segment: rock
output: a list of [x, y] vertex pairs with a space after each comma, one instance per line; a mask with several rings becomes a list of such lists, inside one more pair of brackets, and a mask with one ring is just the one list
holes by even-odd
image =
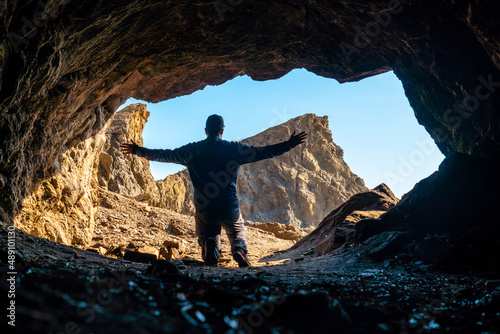
[[115, 207], [114, 203], [107, 197], [101, 198], [100, 205], [108, 209], [114, 209]]
[[98, 186], [95, 180], [97, 172], [94, 162], [105, 142], [102, 133], [107, 129], [103, 119], [90, 118], [82, 124], [87, 130], [81, 134], [82, 139], [76, 139], [61, 147], [62, 152], [53, 163], [53, 175], [37, 182], [37, 186], [32, 189], [22, 201], [22, 208], [15, 217], [14, 224], [20, 229], [36, 236], [45, 238], [65, 244], [87, 245], [91, 242], [94, 222], [94, 217], [99, 201], [94, 189]]
[[364, 216], [368, 216], [373, 217], [396, 205], [398, 201], [387, 186], [382, 184], [372, 190], [354, 195], [347, 201], [329, 214], [323, 219], [315, 230], [295, 244], [290, 250], [301, 252], [308, 252], [311, 248], [315, 254], [323, 255], [333, 251], [346, 243], [350, 243], [354, 242], [355, 229], [356, 223]]
[[362, 220], [367, 219], [377, 219], [383, 214], [387, 211], [383, 210], [369, 210], [365, 211], [357, 210], [346, 217], [345, 222], [355, 224]]
[[144, 193], [140, 194], [134, 197], [134, 199], [140, 202], [144, 202], [152, 200], [151, 199], [151, 195], [147, 193]]
[[160, 256], [167, 260], [180, 259], [181, 259], [185, 252], [185, 241], [179, 238], [172, 236], [170, 236], [164, 241], [163, 246], [165, 246], [160, 249]]
[[[383, 231], [406, 231], [411, 233], [414, 239], [421, 238], [427, 235], [450, 235], [449, 242], [455, 242], [455, 248], [463, 248], [463, 242], [467, 243], [469, 251], [476, 252], [484, 259], [488, 258], [500, 261], [499, 248], [496, 240], [500, 232], [500, 228], [497, 209], [499, 198], [497, 186], [500, 182], [500, 160], [472, 158], [465, 154], [454, 153], [447, 156], [440, 166], [438, 171], [418, 183], [409, 193], [405, 194], [397, 206], [390, 209], [377, 220], [365, 220], [359, 223], [360, 229], [360, 241]], [[431, 249], [435, 248], [431, 242], [425, 242]]]
[[160, 200], [161, 206], [179, 213], [189, 215], [194, 215], [195, 210], [192, 198], [193, 190], [190, 178], [187, 172], [184, 171], [173, 175], [169, 175], [163, 180], [156, 181], [160, 196]]
[[138, 252], [155, 255], [157, 258], [159, 255], [159, 251], [156, 247], [148, 246], [143, 246], [138, 249]]
[[169, 261], [165, 260], [158, 260], [154, 262], [146, 269], [146, 270], [145, 274], [148, 275], [157, 277], [161, 277], [166, 275], [179, 274], [180, 272], [178, 267], [173, 263]]
[[172, 236], [171, 236], [163, 242], [163, 245], [166, 247], [170, 247], [179, 249], [182, 253], [184, 250], [184, 242], [182, 239]]
[[286, 225], [278, 223], [272, 223], [268, 222], [266, 223], [253, 223], [249, 225], [255, 228], [270, 232], [275, 236], [282, 239], [286, 240], [290, 240], [297, 241], [306, 236], [306, 233], [300, 229], [290, 225]]
[[195, 231], [194, 226], [190, 224], [186, 224], [186, 223], [180, 220], [174, 220], [169, 224], [169, 228], [171, 232], [172, 233], [179, 236], [186, 235], [194, 235]]
[[142, 104], [132, 104], [117, 112], [106, 134], [106, 141], [103, 148], [103, 152], [99, 155], [98, 179], [99, 185], [105, 187], [109, 190], [120, 194], [133, 197], [139, 201], [145, 201], [154, 205], [160, 205], [160, 199], [158, 189], [151, 173], [148, 160], [139, 158], [132, 155], [123, 155], [119, 148], [122, 143], [129, 143], [131, 140], [142, 146], [143, 141], [142, 136], [142, 132], [146, 123], [150, 113], [146, 109], [146, 105]]
[[[307, 143], [279, 157], [241, 166], [237, 184], [241, 211], [245, 219], [258, 222], [279, 222], [301, 228], [312, 228], [327, 214], [354, 194], [367, 190], [361, 178], [353, 174], [343, 159], [343, 150], [332, 141], [327, 117], [319, 117], [313, 114], [307, 114], [288, 121], [242, 141], [248, 145], [260, 146], [267, 145], [288, 139], [293, 131], [306, 131], [308, 135]], [[186, 170], [158, 182], [162, 199], [170, 210], [186, 214], [194, 215], [194, 206], [192, 202], [192, 187]], [[165, 188], [169, 192], [163, 192]]]
[[383, 232], [376, 235], [366, 240], [356, 251], [359, 253], [363, 253], [371, 257], [378, 258], [383, 258], [388, 256], [397, 252], [405, 246], [406, 246], [409, 240], [409, 233], [405, 232], [392, 231], [390, 232]]
[[153, 254], [145, 253], [134, 251], [129, 250], [125, 252], [124, 256], [124, 260], [132, 261], [133, 262], [148, 263], [152, 263], [157, 260], [157, 256]]
[[126, 247], [114, 244], [108, 248], [105, 254], [106, 255], [111, 255], [119, 257], [123, 257], [127, 250], [126, 251]]

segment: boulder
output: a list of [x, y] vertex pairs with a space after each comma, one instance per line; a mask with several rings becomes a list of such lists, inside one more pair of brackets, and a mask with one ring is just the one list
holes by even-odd
[[398, 203], [398, 199], [393, 195], [391, 191], [385, 184], [381, 184], [372, 190], [354, 195], [346, 202], [334, 210], [323, 219], [315, 230], [295, 244], [290, 250], [297, 251], [310, 254], [311, 252], [317, 255], [323, 255], [331, 252], [345, 244], [351, 244], [355, 243], [355, 231], [356, 225], [360, 222], [362, 217], [375, 217], [383, 213], [387, 210], [393, 207]]

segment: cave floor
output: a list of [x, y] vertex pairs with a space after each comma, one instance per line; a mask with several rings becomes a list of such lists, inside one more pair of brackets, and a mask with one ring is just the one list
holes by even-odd
[[[8, 231], [0, 230], [0, 260], [2, 297], [15, 291], [15, 296], [8, 299], [15, 302], [15, 327], [2, 323], [7, 332], [38, 333], [418, 333], [426, 332], [475, 333], [495, 333], [500, 331], [500, 277], [497, 271], [462, 269], [452, 271], [430, 266], [407, 257], [394, 257], [377, 262], [357, 253], [355, 248], [339, 250], [333, 254], [318, 257], [287, 250], [295, 241], [277, 238], [274, 234], [247, 225], [249, 253], [253, 267], [239, 269], [230, 257], [227, 238], [223, 236], [223, 256], [219, 268], [202, 266], [199, 246], [196, 242], [193, 219], [103, 190], [93, 233], [92, 250], [63, 245], [16, 230], [14, 276], [8, 262]], [[160, 248], [166, 238], [179, 238], [185, 246], [179, 260], [172, 260], [177, 268], [126, 261], [120, 255], [112, 257], [98, 254], [109, 250], [140, 249], [145, 246]], [[11, 277], [15, 277], [15, 286], [9, 285]]]
[[[500, 280], [496, 272], [465, 270], [453, 273], [442, 271], [419, 262], [394, 258], [379, 262], [374, 262], [358, 256], [352, 250], [321, 257], [307, 257], [301, 261], [269, 266], [259, 266], [247, 268], [221, 267], [215, 268], [202, 266], [195, 260], [183, 262], [176, 260], [180, 274], [171, 274], [168, 269], [145, 273], [149, 265], [102, 256], [96, 253], [56, 243], [17, 231], [16, 242], [15, 327], [4, 324], [9, 331], [29, 333], [295, 333], [418, 333], [426, 332], [483, 333], [496, 333], [500, 327]], [[7, 295], [10, 290], [7, 257], [7, 233], [1, 230], [1, 278], [2, 295]]]

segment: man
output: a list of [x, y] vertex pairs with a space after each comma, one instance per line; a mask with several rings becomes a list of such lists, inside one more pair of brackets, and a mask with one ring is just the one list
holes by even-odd
[[307, 136], [305, 132], [297, 134], [293, 133], [288, 140], [278, 144], [261, 147], [248, 146], [237, 142], [231, 142], [221, 139], [224, 131], [224, 122], [222, 116], [212, 115], [207, 118], [205, 131], [207, 138], [201, 141], [189, 144], [173, 150], [149, 149], [141, 147], [134, 143], [121, 145], [121, 151], [125, 154], [133, 154], [153, 161], [179, 163], [187, 167], [194, 189], [194, 203], [196, 210], [195, 218], [198, 241], [202, 249], [202, 255], [205, 265], [212, 266], [217, 266], [221, 252], [221, 243], [220, 239], [221, 227], [225, 229], [231, 244], [231, 250], [233, 257], [240, 267], [250, 266], [247, 256], [246, 238], [243, 219], [240, 212], [236, 189], [237, 176], [240, 165], [278, 156], [305, 142]]

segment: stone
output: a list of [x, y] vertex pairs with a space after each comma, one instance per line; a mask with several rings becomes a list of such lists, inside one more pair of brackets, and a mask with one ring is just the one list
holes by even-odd
[[406, 246], [409, 240], [409, 233], [405, 232], [393, 231], [388, 231], [377, 234], [370, 238], [365, 241], [356, 251], [359, 253], [363, 253], [370, 257], [377, 258], [384, 258], [388, 256], [397, 252], [405, 246]]
[[171, 236], [163, 242], [163, 244], [165, 247], [169, 247], [178, 249], [181, 253], [184, 252], [185, 248], [185, 241], [179, 238], [173, 237], [175, 236]]
[[160, 256], [167, 260], [181, 259], [185, 252], [185, 247], [186, 241], [180, 238], [174, 236], [170, 236], [163, 242], [163, 246], [160, 250]]
[[332, 252], [347, 243], [355, 243], [355, 229], [357, 224], [363, 216], [373, 216], [383, 212], [397, 204], [398, 200], [385, 184], [381, 184], [372, 190], [354, 195], [350, 199], [327, 215], [320, 223], [317, 228], [290, 248], [290, 251], [300, 252], [305, 253], [312, 249], [315, 254], [322, 255]]
[[145, 253], [143, 253], [136, 251], [127, 250], [124, 255], [124, 260], [135, 262], [146, 263], [152, 263], [157, 260], [157, 256], [153, 254]]
[[106, 141], [103, 147], [103, 151], [99, 157], [99, 164], [97, 177], [100, 185], [105, 187], [109, 190], [120, 194], [133, 197], [138, 201], [142, 201], [159, 206], [159, 193], [153, 177], [151, 173], [148, 160], [139, 158], [135, 156], [122, 154], [120, 150], [121, 143], [129, 143], [133, 141], [139, 145], [143, 145], [142, 133], [145, 125], [150, 114], [146, 109], [146, 105], [142, 104], [132, 104], [118, 111], [115, 116], [106, 134]]
[[277, 223], [266, 222], [268, 223], [252, 223], [248, 225], [264, 231], [270, 232], [276, 237], [286, 240], [290, 240], [297, 241], [306, 236], [306, 232], [305, 232], [298, 228], [294, 226]]
[[[449, 234], [455, 237], [450, 240], [467, 240], [469, 250], [475, 249], [498, 259], [497, 237], [500, 232], [500, 227], [497, 211], [499, 197], [497, 188], [500, 183], [500, 159], [490, 159], [472, 158], [465, 154], [454, 153], [446, 157], [437, 171], [427, 178], [419, 182], [409, 193], [405, 194], [397, 206], [390, 209], [376, 221], [368, 220], [365, 224], [365, 239], [383, 231], [409, 231], [416, 237], [424, 237], [428, 235]], [[368, 224], [370, 230], [368, 234]]]
[[165, 275], [179, 274], [180, 272], [178, 267], [173, 263], [169, 261], [165, 260], [157, 260], [149, 266], [146, 270], [145, 274], [148, 275], [158, 277], [162, 277]]
[[178, 236], [187, 235], [193, 235], [195, 234], [195, 230], [194, 226], [190, 224], [186, 224], [184, 221], [178, 220], [173, 220], [169, 225], [170, 232]]
[[107, 197], [105, 197], [101, 199], [100, 204], [101, 206], [106, 208], [109, 209], [114, 209], [115, 207], [114, 203]]
[[138, 252], [150, 254], [155, 255], [157, 258], [159, 255], [159, 251], [156, 247], [148, 246], [143, 246], [138, 249]]
[[[319, 117], [313, 114], [307, 114], [293, 119], [264, 131], [248, 139], [242, 140], [245, 145], [264, 146], [288, 139], [293, 132], [307, 131], [308, 135], [307, 143], [281, 156], [242, 166], [239, 175], [237, 185], [241, 211], [244, 218], [256, 222], [275, 222], [291, 225], [298, 228], [311, 229], [332, 210], [340, 205], [352, 195], [367, 190], [362, 179], [353, 173], [343, 159], [343, 150], [333, 142], [327, 116]], [[193, 189], [190, 183], [187, 171], [183, 171], [158, 182], [162, 199], [167, 208], [180, 213], [194, 215], [194, 206], [192, 202]], [[164, 194], [163, 189], [169, 189]]]

